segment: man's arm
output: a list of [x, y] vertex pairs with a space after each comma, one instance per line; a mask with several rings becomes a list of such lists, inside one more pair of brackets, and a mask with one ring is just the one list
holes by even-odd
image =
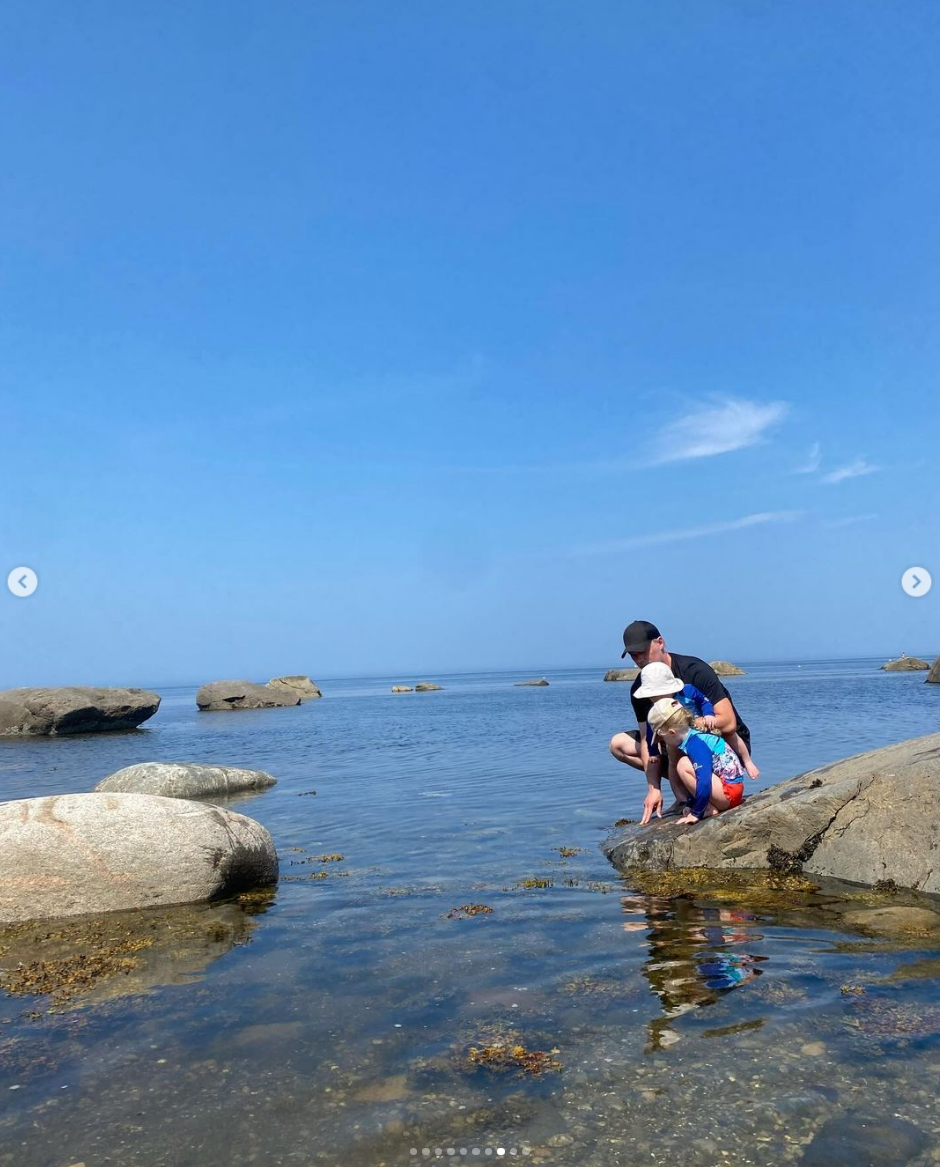
[[714, 703], [714, 711], [713, 715], [716, 733], [726, 734], [735, 732], [737, 725], [737, 716], [730, 698], [723, 698]]
[[661, 818], [663, 800], [661, 790], [661, 759], [658, 752], [651, 754], [648, 748], [647, 739], [648, 728], [645, 722], [639, 725], [640, 735], [640, 755], [643, 762], [648, 786], [647, 791], [643, 804], [643, 814], [641, 820], [641, 826], [649, 823], [654, 813]]

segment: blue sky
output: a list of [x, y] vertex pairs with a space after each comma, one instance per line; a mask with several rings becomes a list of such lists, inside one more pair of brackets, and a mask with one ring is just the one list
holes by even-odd
[[[1, 594], [2, 684], [180, 682], [300, 671], [318, 676], [617, 663], [623, 624], [653, 618], [677, 650], [746, 659], [940, 650], [937, 474], [940, 271], [940, 79], [935, 68], [940, 12], [933, 2], [739, 1], [435, 3], [43, 3], [9, 0], [0, 13], [0, 104], [6, 140], [0, 186], [1, 567], [33, 566], [41, 586], [29, 600]], [[938, 586], [921, 601], [903, 595], [898, 579], [913, 563], [933, 570]]]

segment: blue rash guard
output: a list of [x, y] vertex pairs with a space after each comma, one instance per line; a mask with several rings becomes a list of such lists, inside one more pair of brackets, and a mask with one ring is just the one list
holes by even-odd
[[721, 736], [689, 729], [679, 748], [692, 762], [696, 777], [696, 790], [689, 814], [699, 819], [703, 818], [711, 797], [713, 777], [717, 777], [725, 784], [735, 784], [743, 782], [743, 771], [739, 758]]
[[[683, 689], [673, 695], [674, 699], [694, 717], [714, 716], [714, 705], [697, 687], [691, 684], [685, 684]], [[658, 753], [660, 757], [665, 759], [666, 755], [661, 743], [657, 747], [654, 738], [654, 733], [651, 727], [647, 722], [646, 735], [648, 751], [651, 756]]]

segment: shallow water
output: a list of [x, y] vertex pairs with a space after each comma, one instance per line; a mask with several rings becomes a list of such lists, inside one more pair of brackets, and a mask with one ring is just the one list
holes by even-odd
[[[147, 927], [147, 944], [132, 954], [133, 969], [51, 1009], [43, 996], [0, 996], [0, 1162], [33, 1167], [104, 1164], [406, 1164], [430, 1158], [517, 1159], [555, 1163], [768, 1163], [819, 1159], [858, 1166], [860, 1129], [872, 1162], [936, 1162], [940, 1073], [939, 953], [926, 947], [903, 950], [847, 932], [821, 895], [808, 905], [750, 908], [706, 895], [668, 900], [639, 893], [616, 875], [596, 848], [613, 819], [638, 813], [644, 780], [609, 758], [605, 741], [630, 723], [627, 685], [602, 683], [603, 670], [550, 673], [548, 688], [513, 688], [514, 674], [436, 677], [444, 692], [391, 695], [393, 679], [321, 681], [326, 697], [294, 709], [198, 715], [191, 689], [170, 689], [150, 727], [132, 734], [0, 743], [0, 775], [8, 798], [86, 790], [119, 767], [144, 760], [204, 761], [267, 769], [279, 779], [276, 788], [229, 803], [270, 828], [282, 858], [282, 881], [270, 901], [198, 906], [146, 920], [110, 917], [105, 932]], [[750, 789], [849, 754], [940, 729], [940, 686], [926, 686], [923, 674], [881, 674], [875, 660], [756, 666], [728, 683], [754, 735], [754, 755], [765, 776]], [[500, 1045], [544, 1052], [550, 1064], [539, 1076], [477, 1064], [469, 1052]], [[466, 903], [493, 908], [470, 919], [447, 916]], [[825, 727], [813, 721], [813, 708], [826, 708]], [[309, 861], [338, 852], [342, 861]]]

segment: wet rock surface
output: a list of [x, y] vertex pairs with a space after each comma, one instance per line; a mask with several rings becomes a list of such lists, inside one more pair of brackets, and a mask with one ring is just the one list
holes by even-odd
[[0, 924], [209, 900], [273, 884], [277, 881], [278, 861], [271, 835], [256, 821], [228, 810], [191, 801], [142, 794], [94, 793], [23, 799], [0, 804]]
[[647, 827], [631, 826], [611, 835], [600, 847], [614, 866], [624, 871], [634, 868], [657, 871], [689, 867], [719, 869], [766, 869], [820, 876], [869, 885], [889, 879], [899, 887], [940, 894], [940, 822], [922, 809], [934, 804], [940, 783], [940, 733], [856, 756], [803, 774], [747, 798], [741, 807], [691, 826], [676, 827], [674, 820], [656, 820]]
[[10, 689], [0, 692], [0, 736], [38, 736], [133, 730], [155, 714], [160, 704], [160, 697], [152, 691], [134, 688], [73, 687]]
[[115, 792], [148, 794], [181, 799], [222, 796], [245, 791], [265, 789], [276, 784], [276, 778], [262, 771], [229, 767], [183, 763], [145, 762], [126, 767], [103, 779], [95, 788], [95, 792]]

